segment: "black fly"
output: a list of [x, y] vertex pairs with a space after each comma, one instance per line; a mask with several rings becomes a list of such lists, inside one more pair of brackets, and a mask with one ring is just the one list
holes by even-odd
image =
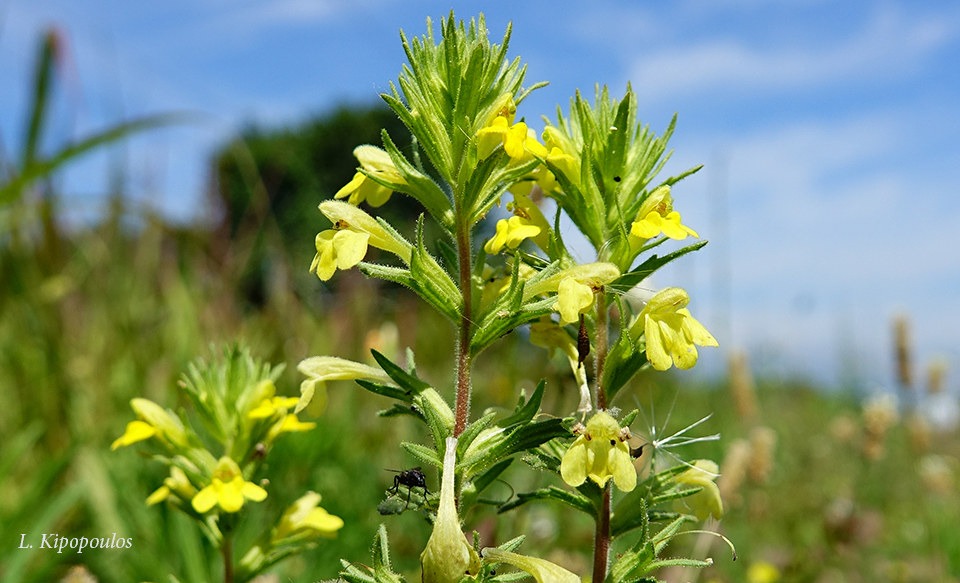
[[409, 506], [412, 489], [417, 487], [422, 488], [424, 497], [428, 494], [428, 490], [426, 486], [425, 476], [420, 467], [416, 467], [408, 470], [387, 470], [398, 473], [394, 478], [394, 486], [387, 491], [395, 495], [398, 494], [400, 485], [408, 487], [408, 494], [404, 511]]

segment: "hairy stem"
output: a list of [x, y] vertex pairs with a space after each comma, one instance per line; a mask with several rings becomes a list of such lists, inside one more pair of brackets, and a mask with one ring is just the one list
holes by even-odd
[[593, 573], [592, 578], [592, 582], [602, 583], [605, 579], [607, 574], [609, 551], [611, 541], [610, 530], [611, 498], [611, 484], [608, 482], [603, 490], [600, 511], [596, 523]]
[[456, 391], [454, 437], [459, 437], [465, 429], [469, 419], [469, 415], [471, 391], [471, 361], [470, 348], [472, 317], [472, 261], [470, 227], [466, 224], [459, 224], [457, 230], [457, 242], [459, 266], [459, 284], [462, 295], [462, 311], [458, 334], [456, 373]]
[[596, 293], [596, 326], [594, 342], [594, 355], [595, 363], [594, 380], [596, 388], [596, 400], [597, 408], [601, 410], [607, 409], [605, 389], [602, 382], [605, 360], [609, 349], [608, 328], [608, 311], [605, 292], [602, 290]]
[[[595, 303], [596, 307], [596, 323], [594, 345], [596, 400], [598, 410], [603, 410], [607, 408], [605, 389], [602, 382], [605, 360], [609, 349], [608, 328], [608, 312], [605, 292], [601, 290], [596, 293]], [[609, 561], [611, 504], [611, 485], [609, 481], [604, 488], [596, 524], [594, 551], [593, 582], [601, 583], [605, 580]]]

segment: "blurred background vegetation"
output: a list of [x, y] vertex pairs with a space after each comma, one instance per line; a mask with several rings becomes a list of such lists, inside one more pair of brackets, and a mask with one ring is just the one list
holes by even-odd
[[[74, 223], [53, 179], [64, 165], [94, 150], [118, 144], [135, 133], [184, 120], [167, 116], [132, 121], [48, 150], [41, 147], [55, 66], [56, 35], [40, 42], [32, 103], [21, 128], [0, 128], [0, 139], [21, 130], [23, 149], [15, 157], [0, 149], [0, 579], [6, 583], [58, 581], [84, 571], [103, 582], [160, 581], [172, 573], [183, 581], [216, 581], [216, 560], [187, 520], [163, 507], [146, 507], [144, 500], [163, 480], [162, 468], [136, 456], [135, 447], [111, 453], [108, 446], [132, 416], [128, 400], [141, 395], [173, 408], [181, 405], [176, 382], [188, 363], [230, 341], [246, 343], [258, 357], [288, 366], [278, 386], [281, 394], [298, 394], [297, 362], [310, 355], [331, 354], [365, 361], [372, 346], [401, 361], [405, 347], [414, 348], [420, 373], [443, 391], [450, 388], [450, 330], [408, 294], [347, 271], [326, 286], [308, 273], [315, 234], [325, 226], [315, 206], [345, 184], [354, 172], [353, 146], [378, 142], [384, 127], [399, 144], [410, 144], [402, 125], [381, 106], [347, 106], [288, 129], [250, 128], [215, 153], [210, 163], [212, 212], [190, 225], [172, 224], [145, 208], [130, 205], [119, 187], [93, 222]], [[862, 394], [824, 391], [803, 382], [753, 378], [745, 355], [732, 355], [729, 375], [693, 386], [684, 374], [643, 376], [634, 391], [647, 419], [636, 431], [647, 438], [668, 434], [712, 412], [704, 433], [722, 432], [723, 440], [682, 451], [685, 458], [710, 457], [720, 461], [727, 516], [717, 528], [736, 543], [740, 558], [736, 563], [714, 538], [692, 535], [679, 541], [716, 560], [706, 571], [666, 574], [669, 580], [726, 581], [954, 581], [960, 576], [960, 503], [957, 478], [960, 443], [956, 429], [939, 429], [881, 399], [862, 404]], [[420, 514], [380, 517], [375, 510], [394, 477], [386, 469], [412, 465], [393, 444], [417, 437], [407, 420], [377, 418], [383, 401], [347, 384], [331, 386], [327, 411], [315, 411], [318, 429], [281, 440], [271, 459], [272, 493], [244, 526], [249, 537], [283, 509], [273, 505], [312, 488], [323, 495], [323, 506], [347, 522], [337, 538], [275, 568], [276, 581], [312, 581], [335, 576], [341, 557], [363, 562], [378, 522], [389, 525], [397, 568], [413, 574], [429, 528]], [[572, 410], [577, 399], [564, 374], [567, 366], [509, 336], [478, 363], [477, 406], [512, 406], [519, 386], [530, 388], [543, 376], [552, 390], [545, 410]], [[592, 530], [557, 507], [531, 505], [495, 519], [495, 506], [467, 519], [489, 541], [527, 534], [525, 549], [585, 573]], [[18, 549], [20, 535], [111, 536], [132, 537], [133, 551], [56, 552]], [[382, 211], [406, 225], [419, 211], [397, 196]], [[538, 484], [517, 462], [508, 476], [518, 490]], [[914, 390], [938, 391], [932, 381]], [[437, 489], [436, 475], [428, 475], [428, 487]]]

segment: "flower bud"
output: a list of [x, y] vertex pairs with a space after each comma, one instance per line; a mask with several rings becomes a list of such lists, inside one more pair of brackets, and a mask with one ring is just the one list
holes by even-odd
[[455, 494], [456, 438], [450, 437], [446, 441], [439, 505], [432, 534], [421, 556], [422, 583], [456, 583], [466, 575], [476, 575], [480, 568], [480, 558], [462, 531], [455, 502]]

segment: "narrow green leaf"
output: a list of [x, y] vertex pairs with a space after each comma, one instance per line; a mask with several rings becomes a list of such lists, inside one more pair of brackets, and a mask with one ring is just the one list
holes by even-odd
[[519, 493], [516, 499], [509, 502], [501, 506], [498, 510], [499, 513], [503, 513], [523, 505], [534, 500], [550, 500], [559, 502], [584, 513], [592, 517], [596, 517], [596, 508], [592, 501], [581, 494], [562, 489], [555, 486], [551, 486], [530, 492]]
[[500, 420], [497, 424], [502, 427], [507, 428], [530, 421], [539, 411], [545, 388], [545, 380], [541, 379], [530, 398], [525, 400], [521, 397], [512, 415]]
[[[375, 350], [371, 350], [372, 355], [384, 372], [402, 388], [413, 394], [418, 394], [431, 386], [415, 375], [408, 372], [381, 353]], [[412, 398], [405, 400], [409, 403]]]
[[615, 282], [607, 286], [624, 293], [631, 289], [663, 266], [680, 257], [704, 247], [709, 241], [702, 240], [662, 256], [652, 255], [632, 271], [625, 273]]
[[401, 442], [401, 447], [426, 466], [432, 466], [438, 469], [442, 470], [442, 460], [435, 450], [422, 445], [408, 442]]

